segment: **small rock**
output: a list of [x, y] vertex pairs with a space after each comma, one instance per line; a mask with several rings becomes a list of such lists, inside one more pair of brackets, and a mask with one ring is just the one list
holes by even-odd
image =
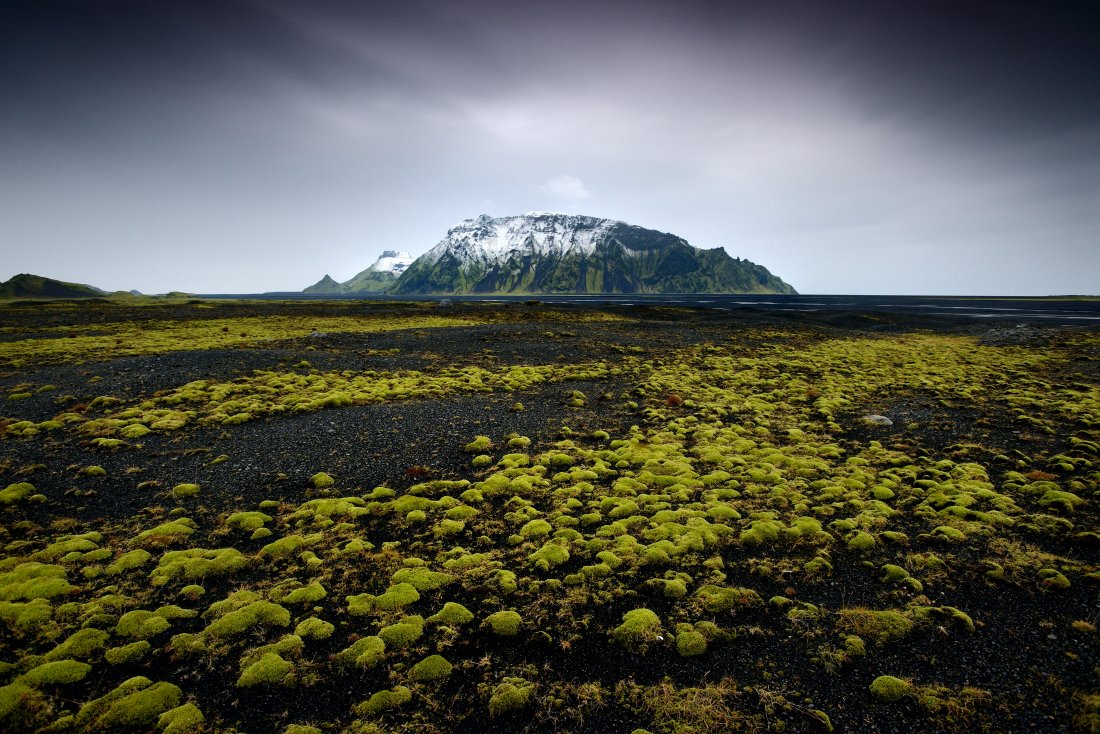
[[869, 414], [862, 416], [862, 420], [867, 423], [877, 425], [888, 426], [892, 426], [892, 420], [884, 416], [876, 414]]

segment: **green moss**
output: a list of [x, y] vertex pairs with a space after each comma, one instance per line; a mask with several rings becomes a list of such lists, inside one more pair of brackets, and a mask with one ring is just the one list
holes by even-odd
[[20, 564], [10, 571], [0, 575], [0, 601], [9, 601], [43, 599], [52, 599], [60, 595], [70, 593], [74, 588], [67, 582], [65, 569], [61, 566], [45, 564], [31, 561]]
[[847, 540], [847, 545], [850, 550], [860, 552], [869, 550], [876, 545], [875, 537], [869, 533], [862, 531], [858, 531]]
[[95, 465], [90, 465], [80, 469], [79, 474], [83, 476], [94, 477], [106, 476], [107, 472], [101, 466]]
[[522, 678], [514, 677], [505, 677], [502, 682], [495, 687], [490, 697], [488, 705], [490, 716], [494, 718], [511, 712], [520, 710], [528, 706], [535, 690], [534, 684]]
[[1084, 500], [1079, 496], [1071, 492], [1056, 490], [1048, 490], [1038, 502], [1045, 507], [1056, 507], [1061, 509], [1066, 512], [1075, 512], [1080, 505], [1084, 504]]
[[36, 599], [29, 602], [14, 602], [0, 601], [0, 620], [11, 628], [26, 631], [49, 622], [53, 614], [53, 610], [49, 601], [45, 599]]
[[205, 718], [200, 709], [193, 703], [188, 703], [169, 710], [159, 716], [157, 726], [160, 730], [160, 734], [191, 734], [202, 729], [205, 722]]
[[884, 675], [876, 678], [869, 687], [870, 692], [879, 700], [888, 703], [894, 703], [912, 694], [913, 688], [912, 684], [907, 681], [888, 675]]
[[244, 667], [241, 674], [236, 683], [237, 687], [248, 687], [260, 685], [288, 685], [295, 671], [294, 665], [282, 658], [278, 652], [270, 651], [264, 654], [257, 660]]
[[200, 635], [188, 633], [181, 633], [172, 636], [169, 643], [169, 649], [177, 656], [184, 658], [204, 654], [207, 650], [205, 639]]
[[528, 561], [541, 571], [545, 572], [568, 561], [570, 557], [569, 551], [564, 546], [557, 542], [551, 541], [542, 546], [541, 548], [528, 556]]
[[302, 621], [295, 627], [294, 634], [304, 639], [323, 640], [329, 638], [335, 630], [335, 626], [326, 621], [313, 616]]
[[373, 608], [384, 611], [395, 611], [414, 603], [420, 599], [420, 594], [412, 584], [406, 582], [393, 584], [387, 591], [373, 599]]
[[309, 482], [310, 486], [316, 489], [326, 488], [335, 484], [335, 480], [328, 474], [324, 472], [319, 472], [310, 477]]
[[245, 511], [232, 514], [226, 520], [227, 527], [238, 529], [247, 532], [253, 532], [262, 527], [273, 519], [270, 515], [257, 511]]
[[170, 491], [171, 496], [177, 500], [181, 500], [196, 496], [200, 493], [200, 485], [195, 483], [182, 483], [174, 486]]
[[289, 593], [280, 600], [283, 604], [290, 604], [315, 603], [323, 599], [327, 596], [327, 592], [320, 582], [314, 581], [307, 585], [294, 590]]
[[518, 634], [522, 625], [522, 618], [517, 612], [509, 610], [495, 612], [486, 617], [483, 624], [488, 627], [496, 634], [502, 636], [511, 637]]
[[406, 584], [410, 585], [419, 592], [432, 591], [443, 587], [455, 581], [455, 577], [451, 574], [436, 572], [423, 567], [418, 568], [402, 568], [394, 573], [391, 580], [395, 584]]
[[94, 731], [112, 731], [127, 727], [150, 728], [162, 714], [179, 706], [182, 693], [177, 686], [164, 682], [153, 683], [147, 678], [139, 676], [127, 680], [106, 695], [84, 704], [74, 718], [74, 723], [78, 729]]
[[284, 558], [298, 552], [301, 549], [307, 547], [320, 540], [320, 536], [316, 535], [304, 536], [296, 534], [291, 534], [264, 546], [260, 551], [260, 555], [267, 556], [273, 558]]
[[36, 688], [74, 683], [83, 680], [91, 669], [91, 665], [73, 660], [58, 660], [37, 666], [18, 678], [15, 682]]
[[134, 540], [135, 544], [145, 547], [162, 547], [183, 541], [195, 532], [196, 525], [194, 521], [189, 518], [178, 518], [153, 528], [139, 533]]
[[35, 487], [29, 483], [21, 482], [8, 485], [4, 490], [0, 491], [0, 504], [7, 505], [15, 504], [24, 500], [36, 492]]
[[411, 680], [418, 681], [433, 681], [446, 679], [451, 675], [453, 667], [445, 658], [437, 654], [433, 654], [417, 663], [410, 669], [409, 674]]
[[883, 573], [879, 580], [885, 583], [905, 585], [914, 591], [918, 593], [923, 590], [923, 586], [920, 581], [910, 576], [907, 570], [902, 567], [892, 564], [884, 564], [881, 569]]
[[406, 686], [397, 686], [392, 689], [379, 691], [371, 695], [369, 699], [365, 700], [354, 707], [355, 713], [360, 716], [372, 717], [405, 704], [412, 700], [412, 691]]
[[[69, 563], [86, 558], [84, 554], [98, 549], [99, 533], [74, 536], [63, 536], [32, 556], [33, 560], [46, 560], [53, 561], [59, 559], [63, 562]], [[109, 557], [110, 551], [100, 550], [104, 558]]]
[[661, 579], [655, 580], [660, 584], [663, 596], [672, 599], [678, 599], [683, 598], [687, 595], [688, 589], [684, 580], [679, 577], [674, 579]]
[[223, 638], [240, 636], [258, 627], [285, 627], [290, 625], [290, 613], [283, 606], [264, 600], [259, 600], [248, 604], [226, 614], [208, 625], [203, 634], [212, 638]]
[[464, 522], [471, 520], [479, 514], [479, 511], [467, 505], [459, 505], [452, 508], [446, 512], [447, 519]]
[[912, 631], [915, 625], [913, 619], [907, 614], [894, 610], [873, 610], [861, 607], [854, 607], [840, 610], [838, 627], [844, 631], [852, 633], [879, 646], [907, 637]]
[[111, 648], [105, 651], [104, 657], [107, 662], [112, 665], [134, 664], [142, 660], [148, 655], [152, 648], [152, 644], [145, 640], [140, 640], [126, 645]]
[[663, 639], [663, 630], [660, 619], [653, 611], [645, 608], [638, 608], [624, 614], [622, 624], [611, 631], [612, 638], [622, 646], [634, 652], [644, 653], [650, 645]]
[[475, 437], [475, 439], [466, 445], [464, 450], [469, 453], [483, 453], [491, 449], [493, 446], [491, 439], [487, 436], [480, 435]]
[[914, 618], [922, 622], [931, 621], [949, 623], [971, 633], [977, 629], [973, 620], [968, 614], [954, 607], [948, 606], [939, 607], [925, 606], [911, 606], [910, 611]]
[[132, 439], [136, 439], [141, 438], [150, 433], [152, 431], [146, 426], [140, 423], [136, 423], [124, 427], [120, 429], [119, 433], [123, 438]]
[[147, 639], [155, 636], [167, 630], [171, 627], [170, 621], [164, 617], [148, 610], [134, 610], [123, 615], [116, 626], [115, 631], [119, 636], [141, 639]]
[[1067, 577], [1055, 569], [1045, 568], [1038, 571], [1039, 587], [1048, 590], [1060, 590], [1070, 588], [1071, 584]]
[[961, 542], [966, 540], [966, 534], [954, 527], [941, 525], [933, 529], [931, 533], [934, 538], [953, 543]]
[[151, 572], [150, 577], [153, 586], [162, 586], [175, 581], [194, 581], [228, 575], [244, 569], [248, 564], [248, 559], [239, 551], [233, 548], [210, 550], [198, 548], [165, 553], [156, 569]]
[[202, 586], [195, 584], [190, 584], [180, 588], [180, 595], [190, 601], [196, 601], [205, 595], [206, 591]]
[[700, 587], [696, 592], [695, 597], [703, 610], [712, 613], [726, 612], [741, 608], [763, 606], [763, 600], [754, 590], [741, 587], [726, 587], [710, 584]]
[[518, 588], [517, 577], [514, 572], [504, 569], [500, 569], [495, 573], [490, 582], [490, 584], [499, 594], [507, 596], [516, 592]]
[[427, 621], [435, 624], [450, 627], [455, 627], [468, 623], [474, 619], [474, 615], [463, 605], [455, 602], [446, 602], [441, 610], [435, 614], [427, 618]]
[[108, 632], [92, 628], [87, 628], [76, 631], [47, 654], [44, 658], [48, 661], [68, 659], [89, 659], [103, 650], [109, 638]]
[[368, 669], [375, 666], [384, 659], [386, 646], [383, 640], [376, 636], [367, 636], [357, 640], [351, 645], [335, 655], [334, 659], [339, 663], [348, 666], [354, 666], [364, 669]]
[[16, 682], [0, 687], [0, 722], [13, 731], [34, 731], [42, 724], [47, 723], [43, 720], [49, 713], [49, 705], [43, 694], [24, 684]]
[[545, 520], [541, 519], [535, 519], [528, 522], [520, 529], [519, 534], [526, 539], [539, 539], [548, 536], [553, 530], [553, 526]]
[[118, 575], [141, 567], [152, 561], [152, 555], [147, 551], [143, 549], [136, 549], [123, 554], [112, 563], [106, 567], [105, 573], [110, 576]]
[[676, 636], [676, 646], [678, 654], [682, 657], [688, 657], [701, 655], [706, 651], [707, 645], [707, 640], [705, 636], [692, 628], [678, 633]]
[[402, 649], [410, 646], [422, 637], [424, 626], [424, 619], [419, 616], [404, 617], [400, 622], [381, 628], [378, 633], [378, 637], [384, 641], [387, 649]]

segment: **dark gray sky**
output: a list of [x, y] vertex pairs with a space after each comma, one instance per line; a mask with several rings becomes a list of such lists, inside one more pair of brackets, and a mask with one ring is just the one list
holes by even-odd
[[1100, 17], [1099, 3], [978, 1], [758, 2], [325, 2], [321, 0], [4, 0], [0, 13], [0, 280], [24, 271], [116, 289], [246, 292], [301, 289], [328, 273], [342, 281], [371, 264], [384, 248], [423, 253], [461, 218], [550, 210], [609, 217], [681, 235], [697, 247], [719, 247], [765, 265], [804, 293], [1042, 294], [1100, 292]]

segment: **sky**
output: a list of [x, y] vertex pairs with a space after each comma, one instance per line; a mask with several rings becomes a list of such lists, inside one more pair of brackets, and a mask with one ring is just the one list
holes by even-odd
[[327, 274], [346, 281], [390, 248], [422, 255], [462, 219], [546, 210], [606, 217], [661, 231], [762, 264], [804, 293], [1030, 295], [1100, 292], [1100, 3], [995, 0], [631, 2], [220, 0], [4, 0], [0, 5], [0, 281], [22, 271], [119, 290], [245, 293], [300, 290]]

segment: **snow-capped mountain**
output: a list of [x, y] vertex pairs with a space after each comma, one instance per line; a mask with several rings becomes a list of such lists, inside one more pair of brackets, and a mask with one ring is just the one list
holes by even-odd
[[399, 293], [794, 293], [794, 289], [759, 265], [730, 256], [721, 248], [701, 251], [677, 236], [608, 219], [548, 212], [530, 212], [524, 215], [494, 218], [487, 215], [462, 221], [450, 229], [441, 241], [407, 268], [391, 291]]
[[315, 284], [303, 290], [307, 293], [344, 293], [367, 292], [382, 292], [391, 287], [414, 260], [410, 253], [394, 250], [385, 250], [376, 262], [347, 281], [338, 283], [327, 274]]
[[368, 268], [366, 272], [374, 272], [378, 273], [387, 272], [399, 276], [415, 259], [407, 252], [392, 250], [385, 250], [376, 262]]
[[444, 239], [420, 258], [424, 264], [431, 265], [449, 253], [465, 264], [500, 262], [512, 254], [520, 252], [545, 257], [561, 256], [570, 253], [586, 256], [591, 255], [613, 225], [623, 224], [612, 220], [550, 212], [530, 212], [520, 216], [495, 218], [485, 215], [463, 221], [451, 228]]

